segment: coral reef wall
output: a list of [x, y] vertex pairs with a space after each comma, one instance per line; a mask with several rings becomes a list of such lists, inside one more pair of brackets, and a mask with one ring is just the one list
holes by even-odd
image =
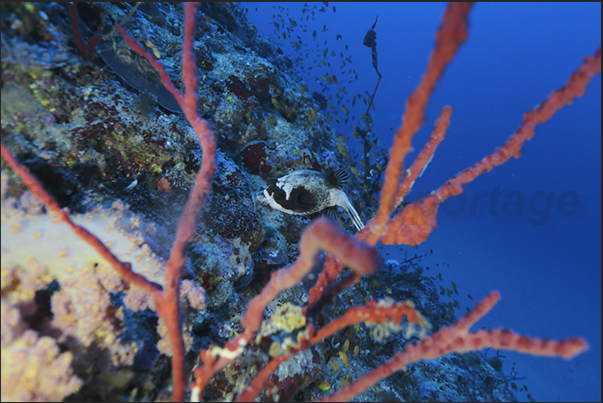
[[[2, 35], [2, 141], [43, 183], [53, 196], [85, 226], [138, 271], [160, 285], [177, 221], [203, 157], [195, 136], [172, 96], [164, 90], [158, 75], [137, 55], [125, 48], [113, 29], [120, 22], [162, 62], [178, 87], [184, 6], [170, 3], [142, 3], [134, 13], [128, 3], [76, 4], [81, 35], [89, 40], [99, 31], [103, 37], [89, 54], [83, 54], [75, 43], [67, 3], [2, 3], [1, 31]], [[256, 193], [271, 180], [297, 169], [325, 169], [351, 165], [344, 145], [336, 145], [336, 135], [297, 75], [290, 60], [267, 39], [257, 35], [238, 6], [228, 3], [202, 3], [195, 39], [195, 55], [200, 79], [200, 109], [218, 139], [217, 171], [212, 184], [212, 194], [203, 209], [196, 237], [189, 250], [180, 299], [186, 312], [185, 331], [188, 370], [195, 364], [198, 351], [212, 344], [221, 345], [241, 330], [240, 319], [250, 299], [257, 294], [273, 270], [294, 260], [300, 235], [310, 217], [282, 214], [256, 202]], [[161, 400], [170, 396], [169, 357], [172, 349], [149, 295], [123, 281], [104, 260], [46, 211], [2, 161], [2, 400]], [[387, 329], [357, 325], [298, 354], [274, 373], [262, 398], [273, 400], [304, 400], [320, 397], [379, 364], [409, 341]], [[359, 396], [360, 400], [513, 400], [504, 376], [478, 353], [468, 353], [413, 365]], [[363, 303], [366, 297], [412, 299], [436, 329], [455, 320], [452, 306], [441, 303], [434, 281], [414, 262], [388, 261], [382, 273], [337, 296], [334, 307], [320, 313], [327, 321], [348, 306]], [[209, 385], [205, 399], [232, 399], [257, 372], [283, 328], [277, 327], [277, 334], [264, 333], [262, 342], [244, 354], [237, 366], [220, 372]], [[278, 320], [286, 303], [304, 304], [309, 286], [304, 282], [282, 294], [267, 310]], [[351, 183], [346, 190], [355, 205], [360, 204], [360, 190]], [[355, 228], [342, 217], [349, 232]]]

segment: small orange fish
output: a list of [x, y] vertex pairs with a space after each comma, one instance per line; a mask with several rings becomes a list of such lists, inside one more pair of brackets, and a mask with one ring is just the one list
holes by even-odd
[[339, 356], [343, 363], [347, 366], [349, 366], [349, 363], [348, 358], [346, 353], [342, 351], [340, 351], [339, 354]]

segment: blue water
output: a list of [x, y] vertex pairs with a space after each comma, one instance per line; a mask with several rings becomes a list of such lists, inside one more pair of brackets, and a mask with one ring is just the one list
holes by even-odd
[[[409, 253], [435, 252], [422, 260], [434, 274], [441, 270], [446, 288], [453, 280], [459, 289], [460, 314], [491, 290], [500, 290], [503, 300], [477, 326], [510, 328], [526, 335], [554, 338], [582, 335], [590, 344], [590, 350], [571, 361], [504, 352], [504, 373], [524, 379], [517, 381], [538, 401], [601, 401], [601, 80], [599, 75], [589, 84], [585, 95], [557, 113], [552, 120], [537, 127], [536, 136], [525, 144], [521, 159], [513, 159], [465, 187], [465, 207], [459, 197], [440, 211], [438, 227], [424, 244]], [[451, 105], [454, 111], [446, 137], [424, 175], [415, 184], [410, 200], [439, 187], [444, 181], [501, 145], [519, 126], [524, 114], [564, 84], [586, 55], [593, 55], [601, 40], [601, 3], [507, 4], [477, 4], [470, 15], [470, 35], [440, 81], [426, 111], [427, 122], [412, 142], [417, 151], [424, 143], [442, 106]], [[376, 110], [371, 112], [380, 147], [390, 149], [392, 132], [399, 125], [405, 99], [416, 86], [424, 70], [445, 5], [441, 3], [427, 4], [376, 3], [316, 3], [315, 15], [307, 20], [303, 3], [243, 3], [249, 10], [248, 17], [260, 33], [271, 37], [291, 58], [302, 57], [298, 70], [312, 91], [324, 91], [313, 78], [336, 73], [347, 89], [349, 116], [363, 114], [367, 108], [360, 102], [353, 109], [348, 102], [355, 93], [372, 92], [378, 78], [371, 64], [370, 49], [362, 45], [363, 37], [379, 15], [376, 27], [379, 68], [383, 76], [375, 101]], [[275, 15], [307, 24], [307, 32], [288, 24], [288, 39], [282, 39], [283, 26], [274, 27]], [[524, 204], [515, 215], [504, 214], [503, 205], [508, 197], [524, 197]], [[335, 125], [342, 135], [351, 138], [350, 126], [342, 123]], [[404, 258], [397, 248], [386, 248], [389, 257]], [[355, 69], [359, 80], [349, 84], [350, 66]], [[340, 51], [353, 62], [341, 68]], [[302, 50], [309, 49], [309, 57], [292, 46], [301, 39]], [[516, 392], [518, 399], [526, 401], [526, 391]], [[320, 60], [331, 61], [331, 68], [321, 66]], [[348, 142], [351, 148], [359, 148], [359, 141]], [[493, 192], [502, 193], [497, 200], [492, 198]], [[317, 40], [312, 39], [312, 30], [317, 30]], [[333, 97], [338, 86], [329, 87]], [[328, 56], [322, 57], [322, 49], [328, 49]], [[474, 197], [487, 191], [481, 200]]]

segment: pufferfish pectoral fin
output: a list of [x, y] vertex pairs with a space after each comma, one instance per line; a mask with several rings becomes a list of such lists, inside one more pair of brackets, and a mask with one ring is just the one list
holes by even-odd
[[340, 188], [349, 182], [349, 175], [345, 170], [341, 168], [335, 169], [332, 168], [327, 170], [326, 174], [327, 178], [331, 185], [335, 187]]
[[339, 219], [338, 207], [336, 206], [330, 206], [332, 207], [325, 208], [322, 212], [323, 215], [337, 222]]

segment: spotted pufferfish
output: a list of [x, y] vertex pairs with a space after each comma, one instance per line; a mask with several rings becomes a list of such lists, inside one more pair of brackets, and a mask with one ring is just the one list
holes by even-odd
[[285, 213], [297, 215], [306, 215], [321, 212], [330, 218], [337, 219], [337, 206], [342, 207], [349, 215], [356, 229], [360, 232], [364, 227], [363, 223], [346, 194], [340, 187], [350, 181], [347, 173], [342, 169], [330, 169], [327, 173], [311, 170], [299, 170], [273, 180], [263, 192], [257, 195], [257, 199], [261, 202], [268, 205], [274, 209]]

